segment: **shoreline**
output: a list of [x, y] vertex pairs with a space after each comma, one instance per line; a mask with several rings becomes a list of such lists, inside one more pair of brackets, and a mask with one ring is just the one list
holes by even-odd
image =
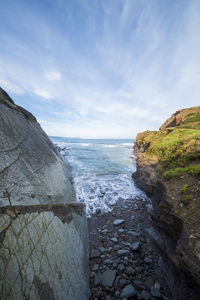
[[[153, 249], [147, 234], [146, 230], [151, 228], [150, 214], [148, 212], [147, 206], [151, 207], [151, 200], [134, 199], [120, 200], [116, 203], [111, 212], [93, 215], [88, 219], [90, 259], [90, 282], [91, 300], [102, 299], [110, 300], [115, 299], [158, 299], [171, 300], [170, 293], [159, 266], [159, 257]], [[118, 225], [114, 225], [113, 222], [121, 222], [116, 220], [124, 220]]]

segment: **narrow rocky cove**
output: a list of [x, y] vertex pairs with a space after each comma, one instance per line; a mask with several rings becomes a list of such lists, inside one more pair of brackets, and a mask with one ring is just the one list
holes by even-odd
[[95, 214], [88, 218], [90, 249], [90, 279], [91, 299], [104, 299], [108, 300], [115, 299], [171, 299], [170, 293], [160, 269], [158, 256], [152, 247], [148, 233], [151, 226], [148, 209], [152, 209], [150, 200], [142, 200], [138, 198], [123, 200], [118, 201], [111, 212], [102, 214]]

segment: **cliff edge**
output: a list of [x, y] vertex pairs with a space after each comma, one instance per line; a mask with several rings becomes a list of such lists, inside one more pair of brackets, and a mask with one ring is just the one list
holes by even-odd
[[134, 146], [134, 152], [137, 156], [137, 170], [133, 177], [140, 188], [144, 190], [152, 196], [153, 209], [152, 216], [152, 221], [154, 230], [151, 234], [155, 244], [163, 259], [163, 266], [172, 294], [173, 299], [200, 299], [200, 196], [200, 106], [189, 108], [178, 111], [174, 114], [161, 126], [159, 131], [146, 131], [137, 135]]
[[80, 299], [87, 300], [89, 296], [89, 268], [88, 245], [88, 234], [85, 207], [84, 203], [76, 203], [75, 192], [72, 183], [69, 164], [59, 153], [56, 148], [42, 129], [32, 114], [16, 104], [4, 90], [0, 88], [0, 211], [0, 299], [28, 299], [32, 300], [39, 299], [63, 300]]

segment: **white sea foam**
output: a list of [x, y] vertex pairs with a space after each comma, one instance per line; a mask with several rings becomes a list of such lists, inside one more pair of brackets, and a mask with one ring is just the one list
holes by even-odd
[[[112, 145], [110, 142], [108, 145], [97, 143], [71, 143], [58, 142], [56, 143], [61, 149], [61, 153], [64, 157], [66, 156], [72, 168], [72, 174], [77, 197], [77, 201], [84, 202], [86, 206], [87, 217], [94, 213], [95, 213], [97, 208], [100, 208], [102, 212], [107, 212], [111, 210], [113, 205], [119, 200], [123, 201], [137, 197], [145, 200], [146, 196], [141, 190], [137, 188], [132, 179], [131, 176], [135, 169], [135, 162], [128, 157], [131, 155], [130, 143], [121, 143], [122, 147], [119, 147], [120, 143]], [[90, 151], [85, 151], [85, 147], [87, 147], [90, 146]]]
[[102, 145], [103, 147], [108, 148], [115, 148], [119, 146], [115, 144], [116, 145]]

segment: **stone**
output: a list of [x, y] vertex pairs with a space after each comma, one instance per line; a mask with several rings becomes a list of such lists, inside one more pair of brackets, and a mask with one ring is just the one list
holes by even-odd
[[104, 253], [106, 250], [104, 247], [100, 247], [98, 248], [100, 252]]
[[154, 284], [154, 279], [150, 276], [148, 276], [145, 282], [145, 286], [149, 289], [151, 289], [151, 288]]
[[161, 296], [161, 295], [160, 291], [153, 286], [151, 288], [151, 293], [153, 297], [160, 298]]
[[116, 273], [116, 271], [115, 270], [111, 270], [109, 269], [105, 271], [102, 276], [102, 285], [105, 287], [112, 287], [115, 279]]
[[142, 290], [141, 295], [142, 299], [147, 300], [149, 300], [151, 295], [146, 291], [144, 290]]
[[100, 252], [96, 249], [92, 249], [91, 252], [90, 257], [91, 259], [98, 258], [100, 256]]
[[104, 262], [104, 264], [112, 264], [114, 262], [110, 259], [106, 259]]
[[125, 273], [130, 276], [131, 275], [135, 275], [136, 272], [135, 271], [132, 267], [128, 266], [127, 265]]
[[119, 242], [117, 241], [119, 240], [115, 237], [111, 238], [111, 241], [115, 243]]
[[152, 259], [151, 259], [147, 257], [144, 259], [144, 262], [148, 264], [152, 263]]
[[126, 268], [125, 267], [123, 264], [119, 264], [118, 267], [119, 270], [122, 271]]
[[118, 249], [117, 253], [119, 256], [123, 256], [128, 254], [129, 252], [129, 250], [123, 249], [119, 250]]
[[135, 291], [134, 287], [130, 284], [128, 285], [123, 288], [120, 297], [121, 295], [121, 299], [127, 298], [133, 296], [135, 293], [136, 295], [136, 289]]
[[99, 268], [99, 264], [95, 264], [92, 268], [92, 271], [97, 271]]
[[128, 282], [125, 278], [121, 278], [119, 281], [119, 286], [122, 287], [126, 286], [128, 283]]
[[126, 221], [125, 220], [121, 219], [116, 219], [113, 223], [113, 225], [117, 226], [122, 224]]
[[117, 230], [121, 233], [125, 233], [123, 232], [126, 230], [122, 229]]
[[136, 251], [139, 250], [140, 244], [139, 242], [136, 242], [132, 244], [131, 243], [130, 247], [132, 251]]
[[97, 286], [101, 284], [102, 278], [100, 273], [98, 273], [95, 277], [94, 281], [94, 285]]
[[114, 245], [113, 249], [116, 251], [118, 251], [121, 247], [118, 245]]
[[135, 236], [133, 237], [138, 237], [140, 235], [136, 232], [132, 231], [128, 231], [127, 234], [130, 235]]

